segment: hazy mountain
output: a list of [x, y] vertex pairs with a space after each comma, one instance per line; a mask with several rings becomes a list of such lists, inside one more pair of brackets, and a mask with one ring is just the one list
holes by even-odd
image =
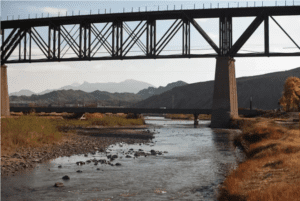
[[157, 88], [153, 87], [149, 87], [146, 89], [144, 89], [138, 92], [137, 94], [140, 95], [142, 95], [140, 96], [144, 99], [150, 98], [149, 97], [154, 95], [158, 95], [169, 90], [173, 89], [175, 87], [187, 85], [187, 83], [182, 81], [179, 81], [171, 83], [164, 87], [161, 86]]
[[119, 93], [126, 93], [124, 92], [131, 93], [137, 93], [141, 90], [150, 87], [154, 87], [154, 86], [148, 83], [131, 79], [129, 79], [122, 82], [117, 83], [113, 82], [103, 83], [90, 83], [85, 81], [83, 84], [81, 84], [77, 82], [73, 83], [74, 84], [64, 86], [58, 89], [52, 89], [50, 90], [48, 89], [37, 94], [41, 95], [57, 90], [71, 90], [69, 89], [75, 90], [79, 90], [87, 92], [92, 92], [97, 90], [102, 91], [106, 91], [112, 93], [118, 92]]
[[47, 89], [48, 90], [45, 90], [39, 93], [37, 93], [37, 95], [41, 95], [52, 92], [53, 91], [55, 90], [51, 90]]
[[35, 93], [29, 90], [23, 89], [24, 90], [20, 90], [19, 92], [10, 93], [10, 96], [30, 96], [34, 94], [35, 94]]
[[76, 104], [78, 103], [83, 104], [102, 103], [105, 105], [114, 105], [122, 103], [122, 105], [127, 105], [143, 100], [139, 95], [131, 93], [112, 93], [100, 91], [98, 90], [90, 93], [79, 90], [74, 90], [59, 90], [48, 93], [42, 95], [22, 96], [10, 96], [10, 101], [14, 103], [21, 102], [30, 102], [35, 103], [41, 105], [56, 104], [60, 105], [67, 104]]
[[79, 84], [81, 83], [76, 82], [75, 82], [70, 85], [76, 87], [81, 85]]
[[130, 79], [131, 80], [126, 80], [122, 82], [117, 83], [113, 82], [103, 83], [93, 83], [85, 82], [82, 84], [77, 86], [71, 85], [66, 86], [59, 88], [62, 89], [68, 90], [70, 89], [77, 90], [81, 90], [87, 92], [92, 92], [96, 90], [105, 91], [112, 93], [118, 92], [119, 93], [125, 92], [132, 93], [136, 93], [145, 88], [152, 87], [154, 86], [148, 83], [134, 80]]
[[[293, 76], [300, 77], [300, 67], [292, 70], [272, 73], [256, 76], [237, 78], [238, 106], [244, 108], [249, 108], [250, 97], [254, 98], [253, 99], [253, 107], [261, 109], [273, 109], [278, 108], [278, 102], [282, 94], [285, 81], [288, 77]], [[214, 81], [208, 81], [206, 82], [202, 82], [196, 83], [174, 88], [170, 90], [159, 95], [155, 95], [134, 105], [135, 107], [148, 108], [156, 108], [163, 107], [172, 108], [172, 98], [174, 95], [174, 108], [199, 108], [208, 109], [212, 108], [212, 104]]]

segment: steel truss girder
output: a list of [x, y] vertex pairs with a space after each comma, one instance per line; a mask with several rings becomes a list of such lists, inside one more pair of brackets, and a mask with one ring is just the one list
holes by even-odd
[[[8, 63], [14, 63], [64, 61], [91, 60], [128, 59], [185, 58], [201, 58], [221, 56], [240, 57], [281, 56], [300, 56], [300, 52], [290, 53], [270, 53], [269, 28], [270, 17], [300, 50], [299, 46], [292, 38], [279, 24], [270, 14], [263, 9], [260, 9], [254, 20], [233, 45], [232, 38], [232, 17], [235, 17], [229, 13], [221, 13], [219, 16], [219, 45], [216, 44], [196, 21], [194, 15], [188, 11], [180, 11], [180, 17], [174, 18], [174, 22], [167, 30], [159, 40], [156, 35], [157, 29], [156, 22], [161, 19], [150, 16], [146, 19], [142, 19], [134, 29], [128, 26], [126, 19], [108, 17], [104, 27], [100, 31], [95, 24], [97, 21], [82, 20], [78, 22], [79, 28], [72, 35], [72, 31], [76, 25], [69, 31], [65, 28], [65, 24], [50, 20], [48, 24], [48, 41], [46, 42], [34, 26], [22, 26], [13, 28], [9, 35], [5, 38], [4, 34], [6, 29], [2, 27], [1, 64]], [[259, 26], [264, 21], [264, 52], [258, 53], [240, 54], [239, 51]], [[208, 43], [215, 52], [214, 54], [191, 54], [191, 24]], [[162, 52], [181, 28], [182, 30], [182, 53], [178, 55], [161, 55]], [[46, 58], [32, 60], [31, 54], [32, 40], [36, 44]], [[134, 45], [138, 46], [142, 53], [142, 56], [127, 56]], [[8, 60], [12, 53], [19, 44], [19, 60]], [[95, 56], [101, 47], [104, 47], [110, 56], [100, 57]], [[72, 58], [63, 58], [70, 47], [76, 57]], [[146, 40], [142, 40], [141, 37], [145, 32]], [[70, 46], [64, 53], [62, 52], [66, 46]], [[125, 31], [128, 35], [128, 38], [124, 38]], [[65, 47], [61, 48], [62, 43], [65, 42]], [[93, 41], [91, 40], [93, 35]]]

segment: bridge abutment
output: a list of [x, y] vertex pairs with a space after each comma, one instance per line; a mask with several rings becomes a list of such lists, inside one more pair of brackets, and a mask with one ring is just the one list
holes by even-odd
[[5, 65], [1, 65], [1, 116], [9, 116], [10, 114], [9, 99], [8, 90], [7, 73], [7, 66]]
[[224, 128], [229, 126], [230, 118], [234, 118], [238, 117], [238, 107], [237, 90], [235, 72], [235, 59], [228, 57], [216, 57], [216, 66], [214, 86], [213, 101], [212, 111], [211, 124], [211, 128]]

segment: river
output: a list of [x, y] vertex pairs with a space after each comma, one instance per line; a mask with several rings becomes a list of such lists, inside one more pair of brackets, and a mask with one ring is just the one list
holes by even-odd
[[[146, 117], [146, 123], [150, 125], [148, 129], [156, 134], [151, 143], [130, 145], [124, 144], [119, 144], [113, 145], [108, 148], [109, 154], [116, 154], [119, 156], [113, 163], [120, 163], [122, 166], [113, 166], [101, 164], [95, 165], [92, 163], [81, 166], [76, 165], [76, 161], [85, 161], [89, 159], [107, 159], [105, 153], [96, 152], [95, 154], [89, 154], [87, 158], [83, 155], [76, 155], [69, 157], [61, 157], [44, 164], [38, 165], [33, 171], [11, 177], [2, 178], [1, 185], [2, 190], [1, 195], [2, 201], [9, 200], [90, 200], [179, 200], [216, 200], [216, 194], [218, 189], [218, 185], [225, 179], [225, 175], [240, 162], [244, 160], [244, 156], [241, 151], [233, 146], [228, 133], [221, 130], [208, 128], [210, 121], [199, 121], [199, 125], [195, 128], [192, 121], [188, 120], [169, 120], [162, 117]], [[135, 158], [125, 158], [124, 154], [130, 149], [137, 150], [141, 149], [146, 152], [150, 152], [150, 150], [157, 150], [163, 152], [168, 152], [161, 155], [142, 156]], [[57, 188], [52, 186], [57, 182], [64, 182], [64, 187]], [[66, 181], [61, 178], [66, 175], [70, 176], [70, 180]], [[76, 173], [79, 169], [83, 173]], [[63, 168], [57, 168], [60, 164]]]

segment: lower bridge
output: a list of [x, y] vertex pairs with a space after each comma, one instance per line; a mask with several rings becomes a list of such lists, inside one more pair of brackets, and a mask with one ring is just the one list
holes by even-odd
[[[173, 109], [151, 108], [100, 108], [78, 107], [10, 107], [10, 111], [13, 112], [19, 112], [28, 113], [32, 111], [39, 113], [43, 112], [46, 113], [53, 113], [51, 112], [60, 113], [95, 113], [122, 113], [129, 114], [127, 113], [140, 114], [150, 114], [148, 113], [157, 114], [193, 114], [194, 116], [194, 124], [197, 125], [198, 123], [197, 119], [199, 114], [212, 114], [212, 110], [210, 109]], [[256, 110], [239, 110], [238, 112], [240, 115], [255, 116], [260, 114], [260, 112]]]

